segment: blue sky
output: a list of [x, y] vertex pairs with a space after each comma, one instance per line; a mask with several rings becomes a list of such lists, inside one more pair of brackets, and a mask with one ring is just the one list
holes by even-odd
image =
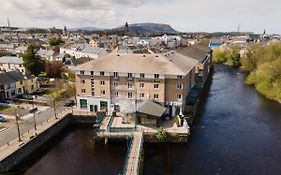
[[149, 22], [167, 23], [177, 30], [184, 32], [213, 32], [220, 31], [224, 32], [231, 31], [236, 31], [240, 23], [240, 31], [250, 31], [262, 33], [265, 28], [268, 33], [281, 33], [281, 26], [280, 22], [281, 12], [280, 7], [281, 1], [277, 0], [237, 0], [233, 1], [221, 0], [1, 0], [0, 13], [0, 25], [7, 25], [6, 17], [9, 17], [12, 26], [30, 27], [54, 27], [62, 28], [65, 24], [68, 28], [77, 27], [90, 27], [111, 28], [122, 25], [127, 21], [130, 23]]

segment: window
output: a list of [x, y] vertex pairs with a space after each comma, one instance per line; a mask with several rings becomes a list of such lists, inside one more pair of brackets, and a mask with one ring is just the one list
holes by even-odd
[[22, 64], [19, 64], [19, 67], [22, 67]]
[[141, 73], [140, 76], [140, 78], [145, 78], [145, 74], [143, 73]]
[[85, 85], [83, 84], [85, 84], [85, 80], [81, 80], [81, 84]]
[[34, 85], [31, 85], [31, 90], [35, 89], [34, 88]]
[[19, 88], [18, 91], [18, 93], [22, 93], [22, 88]]
[[159, 74], [154, 74], [154, 78], [156, 79], [159, 79]]
[[91, 75], [93, 76], [94, 75], [94, 71], [91, 71]]
[[100, 72], [100, 76], [104, 76], [104, 72]]
[[105, 95], [106, 93], [106, 91], [105, 90], [101, 90], [101, 95]]
[[84, 94], [86, 93], [86, 89], [81, 89], [81, 93]]
[[140, 98], [144, 98], [145, 94], [144, 96], [144, 93], [140, 93], [139, 97], [140, 95]]
[[114, 72], [114, 73], [113, 77], [116, 78], [118, 78], [118, 72]]
[[80, 99], [80, 108], [83, 109], [87, 109], [87, 100], [85, 99]]
[[183, 89], [183, 84], [178, 84], [176, 85], [177, 89]]
[[107, 112], [108, 103], [105, 101], [100, 101], [100, 110], [106, 110]]
[[159, 89], [159, 84], [154, 84], [154, 89]]
[[178, 79], [182, 79], [182, 76], [178, 75], [177, 77]]
[[83, 75], [86, 73], [84, 71], [80, 71], [80, 74]]
[[182, 100], [182, 95], [180, 94], [179, 94], [175, 97], [180, 100], [181, 98]]
[[95, 96], [95, 92], [93, 90], [92, 92], [92, 96]]
[[105, 81], [101, 81], [101, 85], [104, 86], [105, 85]]
[[119, 97], [119, 92], [117, 90], [115, 93], [115, 97]]
[[154, 94], [154, 99], [159, 99], [159, 94]]
[[144, 83], [140, 83], [140, 88], [144, 88]]
[[113, 84], [114, 88], [118, 88], [119, 86], [119, 82], [114, 82]]
[[128, 82], [128, 89], [132, 89], [132, 83], [130, 82]]
[[133, 95], [130, 91], [128, 94], [128, 98], [131, 99], [133, 98]]
[[128, 79], [132, 79], [133, 78], [132, 73], [128, 73]]
[[21, 86], [23, 83], [23, 81], [20, 81]]

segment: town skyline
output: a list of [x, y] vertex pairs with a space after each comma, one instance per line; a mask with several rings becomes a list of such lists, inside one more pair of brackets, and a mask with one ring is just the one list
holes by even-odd
[[107, 28], [111, 29], [126, 23], [145, 23], [149, 22], [169, 24], [176, 30], [180, 32], [229, 32], [238, 31], [238, 25], [241, 32], [250, 32], [261, 33], [266, 29], [267, 33], [280, 33], [281, 28], [278, 24], [276, 16], [280, 16], [281, 12], [278, 9], [278, 1], [274, 0], [270, 0], [270, 3], [266, 3], [262, 0], [256, 1], [251, 0], [246, 2], [240, 3], [237, 1], [225, 4], [222, 0], [215, 0], [211, 2], [197, 2], [193, 0], [186, 2], [182, 0], [177, 0], [172, 3], [168, 1], [163, 1], [155, 0], [151, 1], [141, 0], [120, 0], [116, 1], [110, 0], [103, 1], [93, 0], [84, 0], [79, 2], [72, 0], [62, 0], [56, 1], [52, 0], [47, 2], [40, 0], [28, 0], [28, 3], [17, 0], [3, 1], [0, 10], [1, 17], [0, 20], [0, 26], [7, 26], [7, 16], [10, 20], [11, 26], [24, 27], [50, 28], [51, 27], [62, 28], [66, 25], [68, 28], [87, 27]]

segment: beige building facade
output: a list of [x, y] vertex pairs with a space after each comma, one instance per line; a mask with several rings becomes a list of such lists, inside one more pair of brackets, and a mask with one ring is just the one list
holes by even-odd
[[94, 60], [76, 68], [76, 84], [78, 105], [80, 110], [93, 112], [104, 111], [110, 113], [114, 111], [126, 113], [132, 112], [136, 108], [136, 104], [143, 101], [150, 100], [158, 103], [167, 108], [167, 114], [174, 115], [179, 109], [185, 110], [185, 99], [189, 91], [195, 84], [195, 67], [198, 62], [195, 60], [173, 52], [166, 54], [148, 54], [144, 55], [140, 54], [127, 54], [119, 55], [113, 54], [103, 57], [98, 60]]

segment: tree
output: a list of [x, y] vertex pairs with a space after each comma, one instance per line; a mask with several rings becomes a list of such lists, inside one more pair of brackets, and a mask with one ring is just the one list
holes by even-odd
[[49, 62], [51, 63], [46, 63], [45, 67], [45, 71], [48, 77], [51, 78], [61, 78], [64, 71], [64, 65], [62, 63], [58, 62]]
[[157, 140], [160, 142], [165, 142], [168, 136], [168, 132], [162, 128], [161, 128], [157, 131], [156, 136]]
[[60, 43], [65, 43], [64, 40], [63, 40], [60, 38], [52, 38], [50, 39], [49, 40], [49, 45], [52, 46], [56, 46], [62, 44]]
[[34, 75], [37, 76], [43, 71], [44, 71], [44, 60], [43, 62], [38, 54], [37, 56], [37, 50], [38, 52], [39, 48], [38, 46], [34, 44], [30, 44], [27, 49], [26, 51], [22, 56], [24, 64], [23, 64], [26, 70], [30, 72]]

